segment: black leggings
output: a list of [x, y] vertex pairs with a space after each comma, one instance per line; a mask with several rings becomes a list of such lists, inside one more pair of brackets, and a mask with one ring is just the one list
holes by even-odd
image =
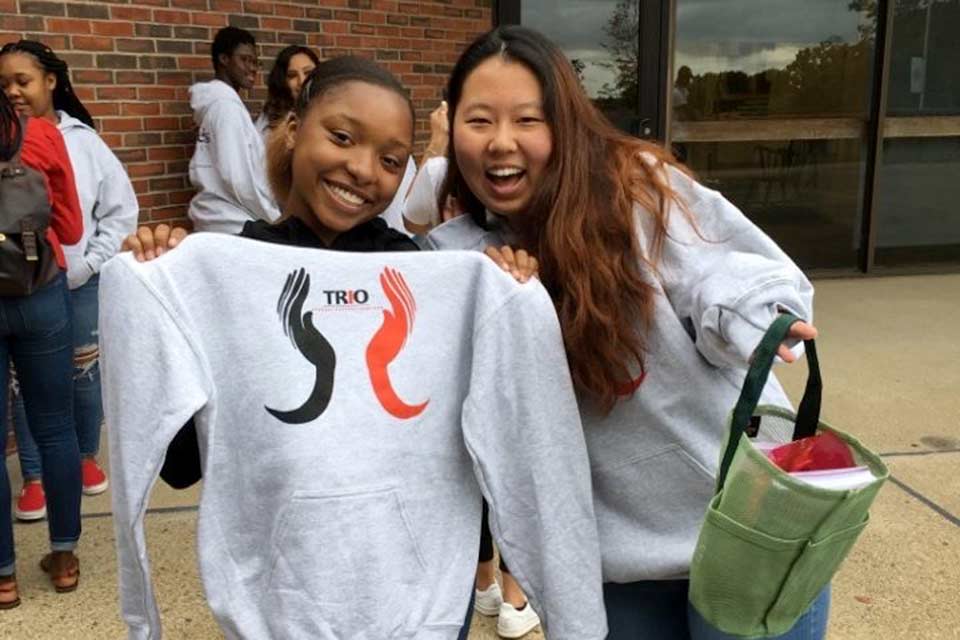
[[[492, 537], [489, 527], [489, 522], [488, 505], [484, 499], [482, 506], [482, 516], [481, 533], [478, 562], [488, 562], [492, 560], [494, 556], [494, 550]], [[510, 573], [506, 565], [501, 554], [499, 564], [501, 572]]]

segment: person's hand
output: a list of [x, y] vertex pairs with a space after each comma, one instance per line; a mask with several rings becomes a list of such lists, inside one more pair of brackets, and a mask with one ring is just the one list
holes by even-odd
[[438, 107], [430, 114], [430, 140], [426, 148], [425, 153], [425, 158], [444, 156], [446, 155], [449, 137], [448, 105], [446, 101], [442, 101]]
[[139, 262], [149, 261], [176, 247], [188, 234], [186, 229], [179, 227], [172, 228], [166, 224], [160, 224], [153, 228], [146, 226], [140, 226], [135, 234], [128, 235], [122, 243], [121, 251], [132, 251], [135, 259]]
[[[813, 339], [817, 337], [818, 333], [817, 329], [812, 325], [802, 321], [792, 324], [788, 333], [788, 338], [803, 340]], [[779, 346], [777, 354], [785, 362], [789, 364], [798, 360], [785, 342]]]
[[499, 248], [491, 246], [485, 249], [484, 253], [493, 260], [505, 271], [510, 274], [520, 283], [525, 283], [532, 277], [537, 277], [539, 264], [536, 258], [522, 249], [515, 251], [509, 246], [504, 246]]

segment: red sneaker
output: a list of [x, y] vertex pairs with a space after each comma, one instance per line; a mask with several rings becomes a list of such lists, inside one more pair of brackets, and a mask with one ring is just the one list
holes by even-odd
[[94, 458], [82, 458], [82, 488], [83, 494], [92, 496], [100, 494], [107, 490], [109, 483], [106, 475]]
[[29, 481], [24, 484], [14, 510], [15, 516], [18, 520], [25, 521], [34, 521], [43, 519], [46, 515], [46, 511], [45, 496], [42, 484], [38, 481]]

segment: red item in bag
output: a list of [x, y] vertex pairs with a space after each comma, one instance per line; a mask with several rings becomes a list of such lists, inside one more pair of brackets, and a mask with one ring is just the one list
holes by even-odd
[[856, 466], [853, 456], [847, 444], [833, 432], [825, 431], [817, 435], [794, 441], [771, 450], [768, 455], [773, 462], [783, 470], [788, 472], [824, 470], [848, 468]]

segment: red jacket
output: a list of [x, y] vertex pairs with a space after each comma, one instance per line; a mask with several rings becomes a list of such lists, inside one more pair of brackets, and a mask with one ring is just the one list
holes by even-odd
[[54, 251], [57, 262], [61, 269], [66, 269], [66, 263], [60, 244], [75, 244], [81, 240], [83, 231], [82, 212], [76, 188], [74, 173], [62, 135], [56, 126], [48, 120], [37, 118], [28, 118], [21, 153], [21, 161], [27, 166], [41, 172], [45, 177], [51, 205], [51, 224], [47, 231], [47, 239]]

